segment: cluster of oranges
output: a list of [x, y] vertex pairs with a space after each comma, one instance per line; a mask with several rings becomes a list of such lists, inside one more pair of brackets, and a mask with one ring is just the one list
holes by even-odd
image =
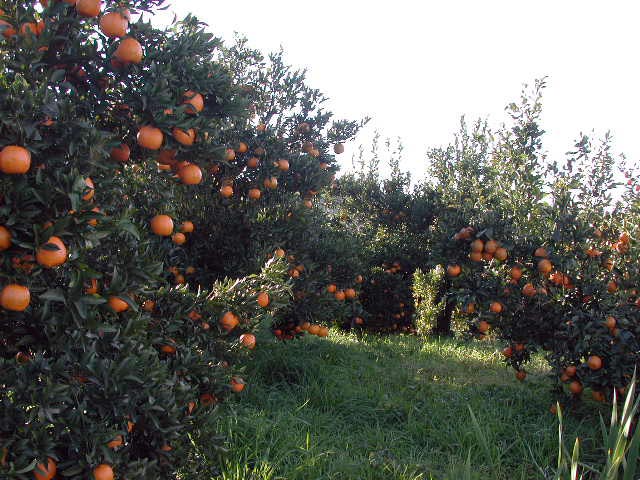
[[177, 245], [183, 245], [187, 240], [186, 234], [192, 233], [195, 229], [193, 222], [189, 221], [184, 221], [179, 227], [178, 231], [174, 233], [174, 224], [173, 219], [168, 215], [160, 214], [153, 217], [150, 222], [150, 230], [156, 235], [163, 237], [171, 237], [172, 242]]

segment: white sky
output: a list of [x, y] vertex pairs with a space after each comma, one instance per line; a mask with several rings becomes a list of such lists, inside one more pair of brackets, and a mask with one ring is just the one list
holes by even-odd
[[[247, 36], [251, 45], [266, 52], [284, 46], [289, 64], [308, 69], [309, 85], [321, 89], [331, 100], [328, 106], [338, 118], [357, 119], [367, 115], [374, 118], [360, 139], [365, 145], [374, 128], [389, 137], [401, 136], [405, 146], [404, 167], [420, 177], [425, 169], [424, 153], [427, 147], [448, 144], [457, 128], [462, 114], [470, 121], [482, 115], [495, 126], [505, 120], [504, 106], [518, 98], [523, 83], [548, 75], [548, 87], [544, 98], [543, 127], [547, 132], [545, 146], [554, 157], [568, 150], [580, 132], [613, 133], [615, 150], [625, 153], [634, 163], [640, 156], [637, 119], [640, 114], [639, 41], [640, 0], [451, 0], [425, 1], [329, 0], [306, 2], [298, 0], [253, 1], [172, 0], [172, 9], [181, 17], [190, 11], [210, 25], [211, 32], [230, 41], [235, 30]], [[358, 141], [342, 155], [343, 166], [348, 169]]]

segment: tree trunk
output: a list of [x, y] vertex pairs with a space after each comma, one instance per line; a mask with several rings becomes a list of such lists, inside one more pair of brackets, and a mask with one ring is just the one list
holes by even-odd
[[441, 283], [435, 303], [439, 303], [444, 299], [446, 299], [445, 307], [436, 319], [436, 323], [433, 329], [433, 334], [438, 335], [451, 336], [453, 333], [451, 328], [452, 326], [452, 317], [455, 307], [455, 303], [448, 298], [449, 289], [451, 285], [449, 279], [445, 276]]

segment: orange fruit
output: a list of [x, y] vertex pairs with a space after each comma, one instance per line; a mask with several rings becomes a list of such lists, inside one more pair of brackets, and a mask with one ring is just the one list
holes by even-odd
[[471, 248], [472, 252], [479, 253], [483, 252], [484, 246], [484, 242], [480, 239], [475, 239], [471, 244]]
[[169, 236], [173, 233], [174, 225], [173, 220], [167, 215], [157, 215], [153, 217], [150, 223], [150, 226], [153, 233], [160, 236]]
[[475, 303], [471, 302], [470, 302], [463, 308], [464, 313], [471, 314], [475, 312], [476, 311], [476, 307]]
[[187, 238], [186, 237], [183, 233], [179, 232], [178, 232], [172, 235], [172, 241], [177, 245], [182, 245], [186, 242]]
[[331, 284], [327, 286], [327, 291], [330, 293], [336, 293], [337, 289], [337, 286], [335, 284]]
[[482, 333], [486, 333], [490, 328], [490, 324], [487, 322], [483, 320], [479, 322], [478, 326], [478, 330]]
[[31, 297], [30, 296], [30, 290], [24, 286], [16, 284], [7, 284], [0, 292], [0, 305], [3, 309], [11, 311], [24, 311], [29, 306]]
[[605, 324], [610, 330], [616, 327], [617, 322], [615, 318], [616, 317], [610, 316], [608, 317], [607, 318]]
[[551, 272], [553, 269], [553, 265], [550, 261], [546, 259], [541, 259], [538, 263], [537, 267], [539, 272], [543, 274], [547, 274]]
[[183, 96], [184, 99], [183, 104], [187, 104], [186, 113], [191, 114], [202, 112], [204, 109], [204, 98], [201, 94], [191, 90], [186, 91]]
[[31, 154], [28, 150], [20, 146], [10, 145], [4, 147], [0, 153], [0, 171], [6, 174], [24, 174], [28, 172], [31, 164]]
[[540, 257], [544, 258], [548, 257], [548, 253], [546, 249], [542, 247], [540, 247], [535, 250], [534, 255], [536, 257]]
[[270, 299], [268, 294], [264, 292], [262, 292], [258, 294], [257, 298], [257, 302], [260, 307], [266, 308], [270, 303]]
[[241, 344], [246, 347], [250, 349], [254, 348], [256, 344], [256, 339], [255, 335], [248, 333], [246, 334], [242, 334], [239, 339]]
[[590, 369], [595, 371], [601, 369], [603, 364], [601, 357], [600, 357], [596, 355], [591, 355], [588, 359], [587, 363]]
[[502, 350], [502, 354], [507, 358], [511, 358], [513, 354], [513, 350], [511, 346], [507, 347]]
[[96, 17], [100, 14], [101, 8], [101, 0], [77, 0], [75, 4], [76, 9], [79, 15], [85, 17]]
[[219, 321], [220, 324], [223, 329], [228, 332], [236, 328], [239, 324], [239, 320], [237, 316], [232, 312], [226, 312]]
[[248, 191], [248, 197], [252, 200], [257, 200], [261, 198], [261, 191], [257, 188], [253, 188]]
[[38, 25], [34, 22], [26, 22], [21, 25], [20, 29], [20, 33], [22, 36], [26, 36], [30, 34], [37, 35], [39, 35], [39, 29]]
[[452, 277], [456, 277], [459, 276], [462, 270], [460, 266], [461, 265], [449, 265], [447, 268], [447, 272], [448, 276]]
[[128, 37], [121, 40], [114, 54], [115, 58], [119, 61], [125, 64], [131, 63], [134, 64], [138, 64], [142, 62], [143, 56], [143, 51], [142, 46], [135, 38]]
[[120, 38], [125, 36], [129, 25], [128, 20], [119, 12], [111, 12], [102, 16], [99, 22], [99, 26], [104, 35], [110, 38]]
[[364, 277], [361, 275], [357, 275], [355, 278], [355, 282], [358, 284], [362, 284], [364, 281]]
[[575, 366], [571, 365], [565, 368], [565, 372], [567, 376], [571, 377], [575, 376], [575, 375], [577, 371], [577, 367]]
[[239, 377], [238, 377], [233, 376], [231, 380], [231, 388], [233, 392], [239, 393], [243, 391], [245, 387], [245, 383], [244, 380]]
[[623, 232], [619, 237], [619, 242], [624, 243], [624, 244], [629, 243], [630, 239], [630, 237], [629, 233], [625, 232]]
[[248, 146], [247, 144], [243, 142], [239, 142], [238, 146], [236, 149], [237, 153], [243, 154], [247, 152], [248, 150]]
[[494, 313], [501, 313], [503, 309], [503, 305], [499, 302], [495, 301], [490, 304], [490, 311]]
[[235, 160], [236, 156], [235, 152], [233, 149], [229, 148], [227, 148], [225, 152], [225, 160], [228, 162]]
[[281, 159], [277, 161], [277, 167], [282, 171], [288, 171], [290, 167], [289, 161], [284, 159]]
[[615, 293], [619, 288], [616, 282], [612, 280], [608, 282], [607, 287], [607, 291], [610, 293]]
[[169, 355], [172, 355], [176, 353], [176, 349], [175, 346], [171, 345], [162, 345], [160, 349], [160, 351]]
[[569, 389], [573, 394], [577, 395], [581, 393], [582, 393], [583, 389], [582, 383], [574, 379], [569, 385]]
[[195, 129], [191, 128], [186, 131], [175, 126], [172, 132], [173, 136], [176, 141], [186, 146], [190, 146], [194, 144], [196, 136]]
[[95, 467], [93, 471], [93, 475], [95, 480], [114, 480], [114, 473], [112, 467], [106, 464], [101, 464]]
[[318, 331], [317, 336], [322, 337], [320, 338], [327, 337], [329, 332], [329, 331], [328, 327], [324, 326], [321, 326]]
[[115, 161], [124, 162], [128, 161], [130, 157], [130, 149], [128, 145], [121, 143], [120, 146], [112, 148], [110, 154], [110, 158]]
[[488, 262], [492, 261], [494, 257], [495, 256], [491, 253], [484, 252], [480, 255], [482, 255], [482, 259]]
[[345, 149], [344, 144], [340, 143], [338, 143], [334, 145], [334, 152], [337, 154], [341, 154], [343, 153]]
[[471, 252], [469, 256], [470, 260], [474, 262], [478, 262], [482, 261], [483, 258], [483, 254], [480, 252]]
[[277, 248], [274, 253], [276, 257], [281, 258], [283, 258], [286, 254], [286, 252], [281, 248]]
[[604, 393], [600, 391], [597, 391], [593, 390], [592, 393], [592, 398], [597, 402], [601, 403], [605, 402], [606, 399]]
[[344, 290], [344, 294], [347, 299], [355, 299], [357, 296], [356, 290], [352, 288], [348, 288]]
[[12, 243], [12, 236], [10, 231], [4, 226], [0, 226], [0, 252], [9, 249]]
[[308, 332], [309, 333], [313, 335], [318, 335], [318, 334], [320, 331], [320, 326], [315, 324], [313, 324], [309, 326], [307, 330]]
[[220, 189], [220, 193], [223, 198], [229, 198], [233, 196], [233, 188], [229, 185], [225, 185], [227, 186], [224, 186]]
[[165, 149], [159, 152], [157, 161], [161, 164], [170, 165], [175, 165], [177, 162], [176, 157], [177, 151], [174, 149]]
[[111, 449], [115, 449], [120, 446], [124, 445], [124, 437], [121, 435], [117, 435], [114, 439], [107, 443], [107, 447]]
[[178, 171], [178, 175], [183, 184], [190, 185], [195, 185], [201, 183], [202, 179], [202, 171], [199, 166], [192, 164], [183, 167]]
[[191, 233], [194, 231], [195, 227], [192, 221], [186, 221], [182, 223], [180, 227], [180, 231], [184, 233]]
[[114, 312], [119, 313], [126, 311], [130, 308], [127, 302], [116, 296], [110, 296], [108, 300], [108, 304]]
[[66, 247], [60, 238], [52, 235], [42, 247], [38, 248], [36, 255], [36, 262], [46, 268], [52, 268], [64, 264], [67, 260], [68, 256], [68, 252]]
[[87, 177], [85, 180], [85, 183], [87, 187], [88, 191], [83, 195], [82, 199], [86, 201], [90, 200], [94, 197], [95, 193], [95, 186], [91, 178]]
[[523, 286], [522, 291], [523, 295], [527, 296], [528, 297], [532, 297], [536, 295], [537, 291], [537, 290], [533, 284], [529, 283], [528, 283]]
[[497, 248], [494, 254], [494, 256], [497, 260], [502, 261], [506, 260], [508, 257], [508, 253], [506, 249], [502, 247], [498, 247], [500, 248]]
[[344, 301], [346, 297], [345, 292], [341, 290], [338, 290], [334, 295], [336, 300], [340, 301]]
[[36, 465], [35, 469], [33, 470], [34, 478], [37, 480], [49, 480], [53, 479], [56, 475], [57, 471], [57, 464], [50, 456], [47, 460], [47, 464], [46, 466], [42, 463]]
[[[208, 406], [215, 405], [217, 402], [217, 398], [213, 395], [209, 393], [205, 393], [200, 396], [200, 401], [202, 405], [206, 407]], [[195, 403], [194, 406], [195, 408]]]
[[518, 380], [520, 381], [524, 381], [527, 375], [527, 373], [523, 370], [518, 370], [515, 375]]
[[521, 267], [517, 266], [513, 266], [511, 270], [511, 277], [516, 280], [519, 280], [522, 276], [523, 272]]
[[139, 145], [145, 148], [152, 150], [159, 150], [161, 147], [164, 139], [164, 135], [162, 131], [158, 128], [148, 125], [141, 127], [137, 135], [137, 141]]
[[267, 177], [269, 178], [265, 178], [263, 183], [266, 188], [271, 189], [276, 189], [278, 185], [278, 181], [276, 177]]
[[484, 246], [484, 250], [485, 252], [494, 254], [498, 248], [499, 247], [499, 243], [497, 241], [493, 240], [488, 240]]
[[260, 160], [256, 157], [251, 157], [247, 162], [247, 167], [250, 168], [254, 169], [258, 167], [259, 165]]

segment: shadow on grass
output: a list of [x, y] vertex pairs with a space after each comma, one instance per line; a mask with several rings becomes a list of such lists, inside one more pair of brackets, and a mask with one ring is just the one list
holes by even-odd
[[[228, 411], [217, 426], [218, 432], [228, 434], [230, 454], [224, 458], [224, 479], [305, 479], [309, 478], [361, 479], [396, 478], [400, 479], [461, 478], [455, 472], [468, 471], [471, 478], [544, 478], [542, 471], [552, 463], [557, 449], [557, 426], [555, 418], [548, 412], [552, 399], [543, 363], [537, 361], [525, 384], [518, 383], [501, 361], [495, 344], [436, 339], [425, 342], [416, 337], [361, 337], [333, 332], [328, 339], [310, 338], [285, 344], [263, 339], [247, 369], [248, 388], [242, 398], [225, 406]], [[585, 409], [586, 416], [568, 422], [567, 432], [583, 437], [585, 452], [590, 450], [589, 438], [597, 433], [597, 421], [593, 411]], [[469, 408], [475, 413], [490, 447], [489, 452], [480, 444], [471, 423]]]

